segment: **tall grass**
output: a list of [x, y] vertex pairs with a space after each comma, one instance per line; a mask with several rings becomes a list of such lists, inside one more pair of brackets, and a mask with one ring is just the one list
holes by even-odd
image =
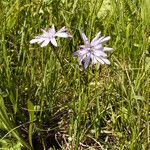
[[[39, 150], [51, 148], [52, 149], [73, 149], [77, 150], [94, 149], [110, 149], [114, 150], [118, 149], [145, 150], [149, 149], [150, 141], [150, 77], [150, 52], [149, 48], [150, 42], [150, 15], [149, 1], [135, 0], [118, 0], [120, 1], [112, 0], [89, 0], [37, 0], [16, 0], [10, 1], [2, 0], [0, 3], [1, 14], [0, 15], [1, 20], [0, 27], [1, 31], [0, 58], [0, 145], [1, 149], [32, 149]], [[80, 29], [84, 30], [89, 39], [93, 38], [97, 32], [101, 30], [103, 35], [110, 35], [111, 39], [108, 44], [114, 48], [114, 52], [109, 54], [110, 66], [102, 65], [89, 66], [84, 72], [77, 62], [77, 58], [73, 58], [73, 52], [77, 50], [79, 45], [83, 43], [79, 34]], [[38, 44], [30, 45], [29, 42], [34, 36], [41, 33], [41, 28], [48, 29], [53, 23], [59, 30], [62, 26], [66, 26], [73, 35], [73, 39], [58, 39], [59, 48], [54, 49], [49, 45], [43, 49]]]

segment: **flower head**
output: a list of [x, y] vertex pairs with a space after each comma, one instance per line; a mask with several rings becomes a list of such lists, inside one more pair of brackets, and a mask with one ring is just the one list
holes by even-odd
[[80, 33], [84, 41], [85, 45], [80, 45], [79, 50], [75, 52], [74, 53], [75, 56], [79, 56], [79, 65], [82, 65], [82, 62], [84, 62], [84, 68], [86, 69], [88, 67], [90, 60], [92, 65], [93, 65], [97, 63], [106, 64], [110, 64], [110, 62], [107, 58], [107, 53], [106, 55], [105, 51], [112, 51], [113, 49], [114, 48], [105, 47], [104, 48], [102, 44], [108, 41], [109, 39], [110, 41], [110, 36], [104, 37], [105, 36], [100, 37], [101, 32], [97, 32], [99, 33], [94, 37], [92, 41], [90, 42], [84, 33], [85, 32], [80, 31]]
[[36, 43], [41, 44], [41, 47], [47, 46], [49, 42], [56, 47], [57, 47], [57, 43], [55, 38], [57, 37], [61, 37], [65, 38], [72, 37], [70, 33], [69, 33], [65, 27], [63, 27], [58, 31], [56, 32], [54, 25], [52, 25], [52, 27], [46, 32], [45, 30], [41, 29], [43, 32], [43, 34], [41, 35], [35, 36], [35, 38], [30, 41], [30, 44]]

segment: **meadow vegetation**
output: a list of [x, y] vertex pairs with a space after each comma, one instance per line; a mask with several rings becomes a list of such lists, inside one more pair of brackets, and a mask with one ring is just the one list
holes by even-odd
[[[2, 0], [0, 3], [0, 39], [0, 139], [0, 149], [25, 150], [61, 149], [66, 150], [108, 150], [146, 150], [150, 149], [150, 4], [149, 0], [50, 0]], [[93, 39], [100, 30], [104, 36], [111, 36], [111, 40], [104, 45], [113, 48], [115, 51], [108, 53], [108, 58], [112, 64], [108, 65], [97, 64], [93, 66], [89, 65], [85, 71], [77, 62], [78, 58], [73, 56], [73, 54], [83, 42], [79, 32], [81, 28], [89, 39]], [[29, 41], [36, 35], [41, 34], [41, 28], [47, 30], [53, 23], [58, 30], [65, 25], [73, 37], [70, 39], [57, 39], [59, 47], [53, 48], [51, 44], [42, 48], [37, 44], [30, 44]]]

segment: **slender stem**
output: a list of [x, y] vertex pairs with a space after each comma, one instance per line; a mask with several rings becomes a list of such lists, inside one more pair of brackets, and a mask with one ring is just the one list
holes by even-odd
[[54, 53], [60, 64], [62, 69], [63, 74], [65, 77], [65, 72], [64, 69], [65, 71], [63, 63], [60, 57], [59, 56], [59, 55], [56, 48], [54, 47], [52, 47], [52, 49]]

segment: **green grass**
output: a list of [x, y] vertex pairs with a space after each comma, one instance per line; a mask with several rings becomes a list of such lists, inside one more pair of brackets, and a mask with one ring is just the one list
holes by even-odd
[[[13, 1], [0, 0], [0, 19], [1, 17], [0, 26], [1, 37], [0, 44], [0, 149], [30, 149], [41, 150], [45, 148], [57, 149], [59, 144], [62, 149], [83, 150], [92, 148], [96, 150], [150, 150], [150, 67], [150, 7], [149, 0], [117, 0], [88, 0], [11, 0]], [[114, 48], [113, 53], [109, 53], [108, 57], [111, 62], [111, 66], [101, 65], [90, 66], [83, 72], [77, 62], [77, 58], [73, 57], [73, 52], [77, 50], [79, 45], [83, 43], [79, 33], [79, 29], [83, 29], [88, 38], [92, 39], [99, 30], [106, 36], [111, 35], [111, 40], [105, 45]], [[63, 26], [67, 27], [73, 36], [73, 39], [58, 39], [59, 48], [53, 49], [49, 44], [47, 47], [41, 48], [38, 44], [30, 45], [29, 42], [34, 36], [41, 33], [41, 28], [48, 29], [53, 23], [58, 30]]]

